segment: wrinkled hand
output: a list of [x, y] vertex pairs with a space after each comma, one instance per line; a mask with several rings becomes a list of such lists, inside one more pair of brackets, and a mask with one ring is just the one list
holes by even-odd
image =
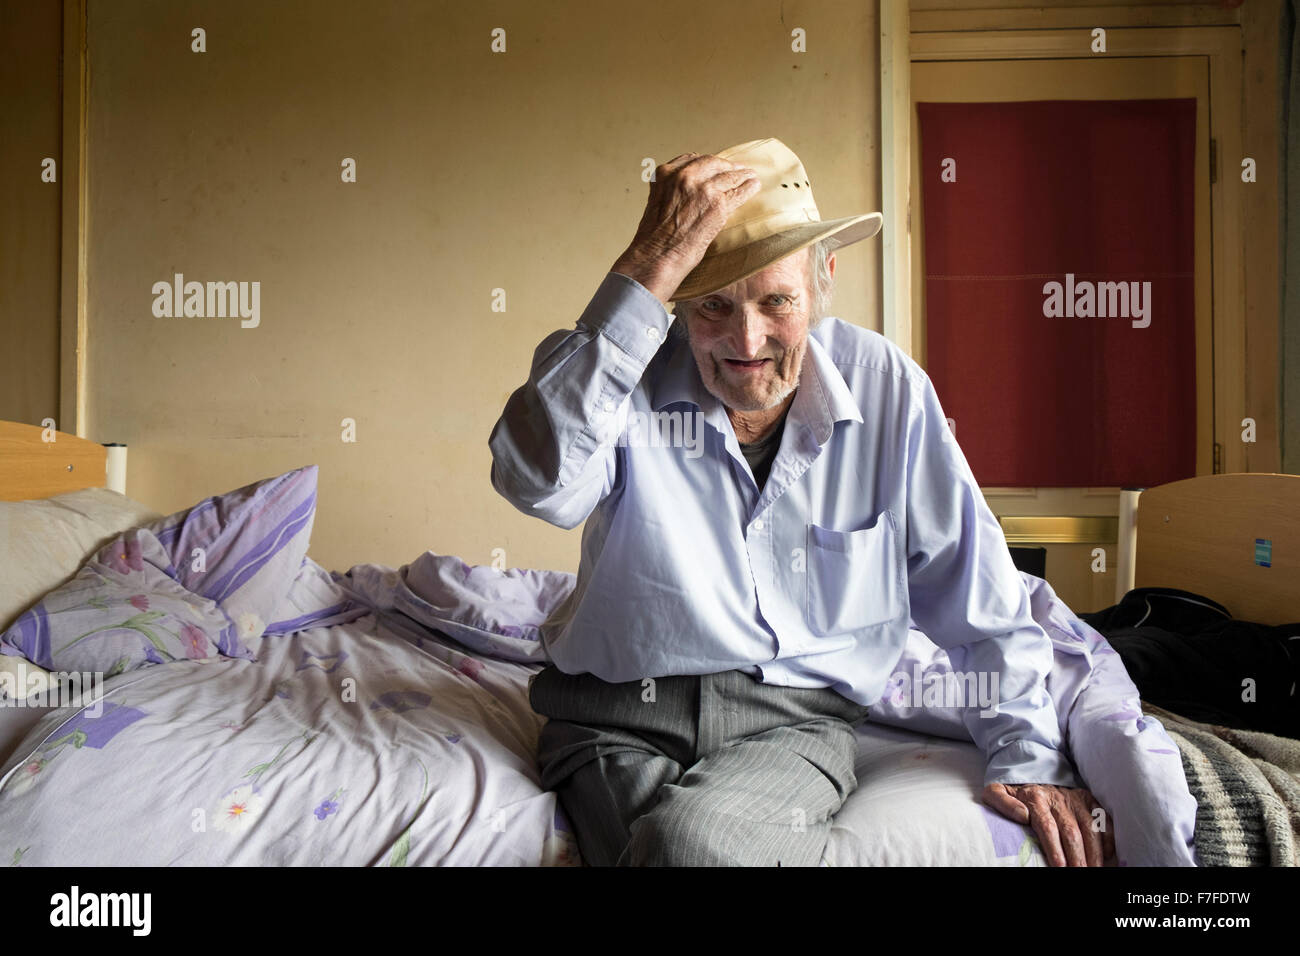
[[611, 270], [633, 277], [664, 302], [669, 301], [683, 278], [699, 263], [710, 244], [737, 208], [759, 191], [760, 183], [756, 171], [716, 156], [685, 153], [657, 167], [643, 216], [633, 240]]
[[1115, 852], [1110, 817], [1104, 810], [1097, 818], [1104, 829], [1099, 832], [1094, 831], [1094, 810], [1102, 809], [1087, 789], [1034, 784], [999, 784], [987, 785], [983, 791], [983, 802], [1007, 818], [1022, 824], [1031, 824], [1038, 838], [1041, 849], [1050, 866], [1100, 866], [1113, 859]]

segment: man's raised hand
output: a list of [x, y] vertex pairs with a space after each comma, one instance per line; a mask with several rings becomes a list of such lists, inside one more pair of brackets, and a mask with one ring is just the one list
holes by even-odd
[[665, 304], [670, 301], [679, 284], [699, 262], [732, 213], [759, 190], [760, 182], [755, 171], [716, 156], [685, 153], [657, 167], [644, 213], [633, 240], [611, 269], [637, 280]]

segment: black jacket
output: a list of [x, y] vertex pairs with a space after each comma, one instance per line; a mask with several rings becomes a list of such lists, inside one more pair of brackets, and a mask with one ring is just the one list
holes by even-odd
[[1300, 623], [1272, 627], [1233, 619], [1222, 605], [1194, 593], [1168, 588], [1142, 588], [1129, 591], [1117, 606], [1078, 616], [1106, 637], [1146, 701], [1196, 721], [1277, 734], [1300, 739], [1300, 696], [1296, 695], [1300, 674]]

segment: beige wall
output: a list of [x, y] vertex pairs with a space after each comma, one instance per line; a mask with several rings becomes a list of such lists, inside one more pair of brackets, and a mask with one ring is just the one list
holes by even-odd
[[[59, 388], [60, 190], [62, 186], [59, 67], [61, 41], [61, 8], [58, 2], [33, 3], [28, 0], [0, 0], [0, 224], [0, 376], [0, 419], [33, 424], [59, 416]], [[47, 156], [58, 162], [56, 183], [42, 181], [42, 162]]]
[[[878, 45], [875, 5], [848, 0], [539, 4], [532, 0], [484, 4], [380, 2], [90, 2], [88, 437], [130, 444], [129, 495], [164, 511], [307, 462], [321, 466], [320, 500], [311, 555], [332, 569], [370, 561], [399, 565], [430, 549], [486, 564], [501, 547], [510, 566], [576, 569], [579, 537], [518, 513], [490, 487], [487, 437], [509, 393], [523, 381], [534, 346], [551, 330], [572, 326], [608, 268], [631, 239], [645, 202], [640, 163], [774, 135], [801, 154], [825, 217], [878, 209]], [[177, 272], [192, 280], [261, 282], [260, 326], [244, 329], [235, 318], [154, 318], [152, 286]], [[878, 246], [865, 244], [840, 255], [835, 313], [878, 329]], [[207, 31], [207, 53], [191, 53], [189, 34], [198, 25]], [[340, 183], [342, 158], [356, 158], [359, 183]], [[490, 30], [507, 29], [507, 53], [490, 53]], [[806, 29], [808, 53], [791, 53], [790, 30]], [[345, 416], [357, 422], [356, 444], [339, 440]], [[507, 312], [490, 310], [495, 288], [506, 290]]]

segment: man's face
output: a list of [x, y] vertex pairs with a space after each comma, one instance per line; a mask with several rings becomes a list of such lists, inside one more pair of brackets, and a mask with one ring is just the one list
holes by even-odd
[[804, 249], [722, 290], [689, 301], [686, 312], [689, 343], [705, 387], [727, 407], [737, 411], [760, 411], [777, 406], [796, 389], [808, 335], [812, 301], [808, 270], [810, 250]]

